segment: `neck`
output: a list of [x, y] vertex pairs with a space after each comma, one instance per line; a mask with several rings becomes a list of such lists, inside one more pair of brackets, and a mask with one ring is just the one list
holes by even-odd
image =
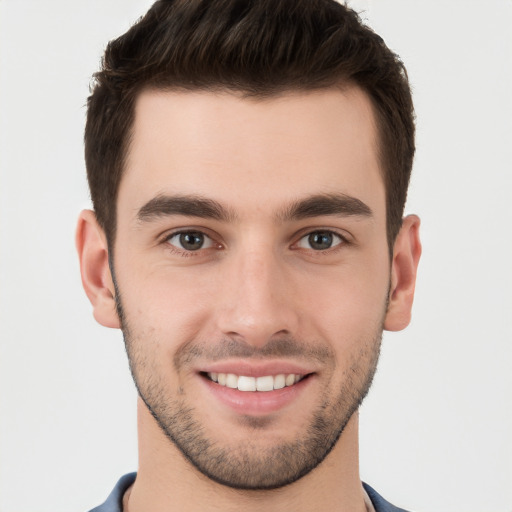
[[265, 510], [269, 512], [292, 510], [299, 512], [308, 512], [316, 510], [349, 511], [365, 511], [364, 494], [359, 476], [358, 455], [358, 416], [357, 411], [351, 418], [335, 447], [321, 464], [308, 474], [294, 483], [279, 489], [259, 491], [236, 490], [214, 482], [200, 473], [163, 434], [153, 418], [139, 398], [138, 411], [139, 445], [139, 469], [136, 481], [125, 497], [125, 512], [141, 512], [149, 510], [153, 512], [169, 512], [173, 511], [188, 512], [244, 511], [249, 512]]

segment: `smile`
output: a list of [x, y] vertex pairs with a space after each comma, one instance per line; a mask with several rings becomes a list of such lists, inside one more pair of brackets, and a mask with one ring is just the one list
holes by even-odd
[[205, 374], [210, 380], [222, 386], [246, 392], [266, 392], [285, 388], [289, 387], [302, 380], [306, 376], [298, 374], [282, 374], [254, 377], [250, 376], [238, 375], [231, 373], [223, 373], [209, 372]]

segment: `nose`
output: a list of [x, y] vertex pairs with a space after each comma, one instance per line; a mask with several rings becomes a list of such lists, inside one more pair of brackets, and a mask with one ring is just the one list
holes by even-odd
[[227, 259], [223, 272], [222, 290], [218, 305], [218, 327], [224, 336], [237, 339], [257, 348], [261, 348], [275, 337], [294, 334], [298, 326], [299, 317], [295, 301], [296, 297], [292, 276], [285, 263], [270, 249], [261, 248], [250, 252], [241, 252]]

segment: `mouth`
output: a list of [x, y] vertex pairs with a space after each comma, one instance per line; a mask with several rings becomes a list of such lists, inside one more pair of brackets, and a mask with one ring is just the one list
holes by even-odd
[[203, 376], [213, 382], [221, 386], [237, 390], [243, 392], [268, 392], [293, 386], [305, 378], [310, 374], [296, 374], [292, 373], [286, 374], [282, 373], [274, 375], [269, 375], [254, 377], [255, 376], [238, 375], [231, 373], [205, 372]]
[[298, 397], [304, 393], [316, 379], [314, 379], [315, 373], [270, 373], [256, 376], [223, 372], [215, 372], [210, 371], [199, 373], [211, 395], [237, 413], [248, 416], [262, 416], [274, 413], [294, 403], [298, 403]]
[[231, 360], [214, 363], [205, 368], [200, 368], [197, 374], [204, 387], [216, 403], [220, 403], [222, 407], [227, 406], [228, 410], [244, 416], [263, 416], [279, 412], [293, 406], [301, 409], [304, 402], [299, 401], [299, 396], [304, 397], [306, 393], [312, 393], [316, 388], [315, 382], [318, 378], [316, 369], [288, 361], [279, 360], [260, 362], [237, 360]]

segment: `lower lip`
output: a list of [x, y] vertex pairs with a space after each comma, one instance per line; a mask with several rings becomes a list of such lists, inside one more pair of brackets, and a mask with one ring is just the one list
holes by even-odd
[[312, 383], [314, 375], [310, 375], [293, 385], [281, 389], [265, 392], [246, 392], [220, 385], [201, 375], [201, 377], [210, 393], [218, 400], [240, 414], [255, 416], [262, 416], [279, 411], [298, 399], [299, 395]]

